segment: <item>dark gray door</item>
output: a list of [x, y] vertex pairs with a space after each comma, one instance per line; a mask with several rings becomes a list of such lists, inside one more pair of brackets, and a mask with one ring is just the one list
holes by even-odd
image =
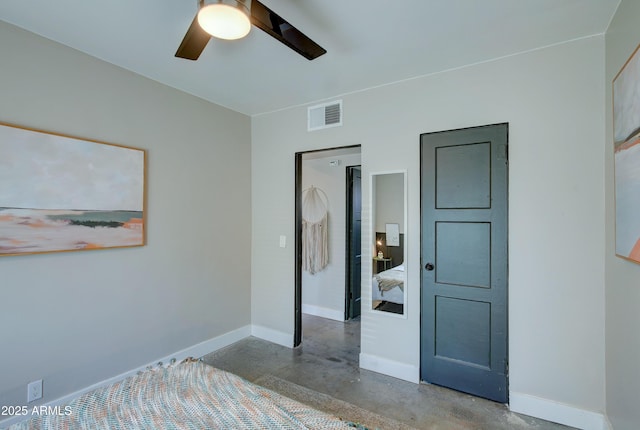
[[347, 214], [348, 212], [347, 221], [348, 228], [347, 253], [348, 258], [347, 265], [347, 302], [345, 319], [351, 319], [360, 316], [361, 312], [361, 214], [362, 210], [361, 183], [361, 171], [359, 166], [347, 167]]
[[508, 124], [486, 126], [421, 135], [421, 212], [422, 268], [421, 375], [422, 380], [504, 403], [508, 402], [507, 319], [507, 150]]

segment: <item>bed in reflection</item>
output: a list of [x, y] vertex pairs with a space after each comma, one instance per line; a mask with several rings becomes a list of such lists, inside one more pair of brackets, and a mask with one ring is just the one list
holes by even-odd
[[405, 273], [404, 264], [383, 271], [374, 275], [372, 281], [372, 291], [373, 309], [380, 310], [395, 313], [402, 314], [404, 306], [404, 285]]

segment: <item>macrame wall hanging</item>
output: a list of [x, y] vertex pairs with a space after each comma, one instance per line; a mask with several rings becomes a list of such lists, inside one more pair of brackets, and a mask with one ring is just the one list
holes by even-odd
[[312, 186], [303, 191], [302, 214], [302, 269], [310, 274], [314, 274], [322, 270], [328, 265], [328, 199], [325, 192], [317, 188]]

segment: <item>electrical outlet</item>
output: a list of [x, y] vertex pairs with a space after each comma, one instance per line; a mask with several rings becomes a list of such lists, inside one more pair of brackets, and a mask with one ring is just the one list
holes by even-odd
[[29, 383], [27, 387], [27, 402], [32, 402], [39, 399], [43, 396], [43, 380], [38, 380]]

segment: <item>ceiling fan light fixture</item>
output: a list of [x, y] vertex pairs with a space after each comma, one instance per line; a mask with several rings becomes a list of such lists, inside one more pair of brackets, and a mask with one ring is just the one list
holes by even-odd
[[251, 28], [249, 9], [245, 1], [229, 0], [218, 0], [209, 2], [200, 9], [197, 16], [199, 25], [208, 33], [217, 38], [228, 40], [233, 40], [245, 37], [249, 32]]

